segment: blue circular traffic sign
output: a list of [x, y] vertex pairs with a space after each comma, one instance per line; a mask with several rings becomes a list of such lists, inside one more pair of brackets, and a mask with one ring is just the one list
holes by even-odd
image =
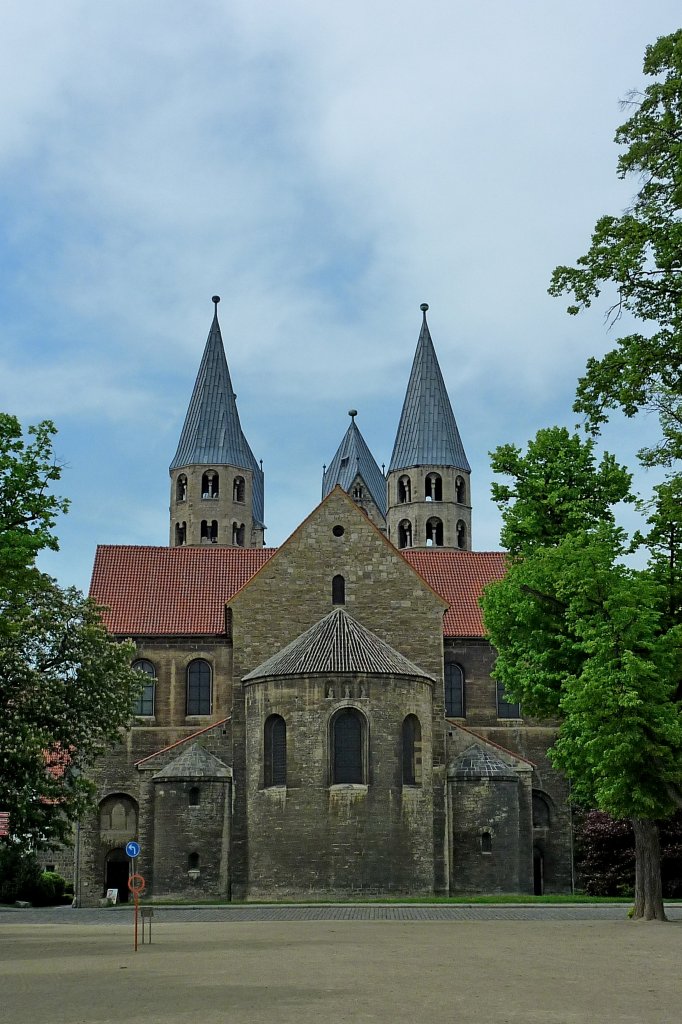
[[140, 851], [140, 844], [134, 841], [129, 841], [126, 845], [125, 850], [126, 854], [131, 858], [135, 858], [139, 855]]

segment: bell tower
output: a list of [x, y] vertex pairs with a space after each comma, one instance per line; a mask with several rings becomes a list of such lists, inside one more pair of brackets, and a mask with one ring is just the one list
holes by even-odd
[[422, 548], [441, 547], [471, 550], [471, 524], [470, 469], [438, 362], [426, 318], [428, 304], [422, 303], [423, 320], [387, 476], [387, 522], [389, 539], [399, 548]]
[[241, 427], [217, 315], [219, 296], [213, 296], [214, 315], [175, 456], [169, 467], [171, 482], [170, 507], [170, 547], [217, 545], [223, 546], [262, 547], [264, 542], [264, 475], [249, 446]]

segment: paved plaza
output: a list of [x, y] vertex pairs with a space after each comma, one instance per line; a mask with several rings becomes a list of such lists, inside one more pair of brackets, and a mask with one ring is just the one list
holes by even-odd
[[132, 949], [132, 914], [128, 908], [114, 911], [56, 909], [0, 912], [0, 1020], [5, 1024], [186, 1024], [224, 1024], [373, 1022], [443, 1024], [594, 1024], [678, 1024], [681, 1014], [682, 907], [670, 908], [671, 924], [628, 922], [624, 908], [609, 906], [345, 906], [156, 908], [151, 943]]

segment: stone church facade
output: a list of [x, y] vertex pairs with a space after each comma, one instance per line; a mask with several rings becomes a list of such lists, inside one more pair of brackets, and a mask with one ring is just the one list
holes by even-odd
[[99, 546], [90, 593], [105, 608], [104, 621], [114, 636], [134, 639], [145, 684], [135, 708], [134, 725], [97, 767], [98, 805], [79, 828], [77, 896], [82, 904], [95, 903], [109, 887], [126, 896], [126, 841], [136, 839], [142, 848], [136, 865], [153, 897], [265, 899], [497, 892], [563, 892], [571, 889], [570, 822], [565, 781], [552, 768], [545, 753], [555, 734], [551, 724], [528, 721], [490, 677], [495, 655], [485, 637], [478, 602], [484, 586], [504, 573], [504, 554], [472, 551], [469, 466], [422, 307], [422, 325], [388, 471], [379, 469], [351, 413], [350, 426], [323, 475], [322, 501], [279, 549], [264, 547], [264, 475], [242, 432], [216, 309], [176, 454], [171, 463], [169, 547]]

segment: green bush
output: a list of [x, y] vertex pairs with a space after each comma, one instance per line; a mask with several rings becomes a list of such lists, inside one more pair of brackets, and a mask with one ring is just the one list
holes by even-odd
[[64, 892], [65, 881], [58, 873], [45, 871], [41, 873], [28, 898], [35, 906], [47, 906], [61, 903]]
[[32, 902], [31, 894], [38, 884], [41, 874], [40, 868], [34, 855], [25, 851], [13, 844], [5, 842], [0, 844], [0, 903], [13, 903], [19, 900], [26, 900]]

